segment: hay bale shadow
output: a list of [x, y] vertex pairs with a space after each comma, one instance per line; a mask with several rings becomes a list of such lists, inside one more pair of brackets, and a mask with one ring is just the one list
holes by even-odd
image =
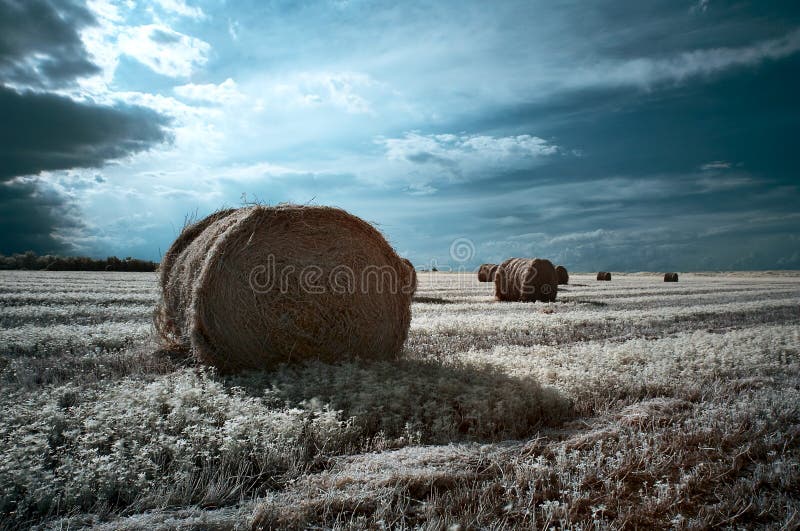
[[252, 372], [229, 376], [224, 379], [225, 385], [242, 389], [248, 394], [263, 399], [269, 406], [307, 409], [311, 412], [326, 408], [341, 412], [340, 419], [352, 419], [361, 437], [385, 439], [391, 447], [394, 441], [401, 445], [408, 443], [439, 444], [456, 441], [496, 441], [528, 437], [544, 426], [557, 426], [573, 415], [573, 406], [570, 400], [555, 388], [543, 386], [534, 379], [510, 376], [491, 366], [446, 366], [430, 361], [400, 360], [391, 362], [349, 362], [338, 364], [311, 362], [300, 365], [285, 365], [273, 372]]

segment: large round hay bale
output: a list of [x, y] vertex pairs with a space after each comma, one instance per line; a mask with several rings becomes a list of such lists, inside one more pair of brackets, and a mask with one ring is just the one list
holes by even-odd
[[415, 267], [409, 259], [403, 258], [403, 262], [408, 266], [411, 272], [411, 276], [410, 287], [412, 294], [416, 292], [418, 285], [418, 281]]
[[478, 282], [491, 282], [494, 280], [494, 276], [498, 266], [497, 264], [491, 264], [487, 263], [480, 266], [478, 272]]
[[609, 272], [598, 272], [597, 275], [597, 280], [600, 281], [610, 281], [611, 279], [611, 273]]
[[162, 298], [155, 315], [155, 323], [161, 337], [166, 342], [172, 347], [179, 347], [182, 341], [180, 324], [175, 318], [184, 315], [187, 309], [186, 303], [189, 298], [182, 293], [187, 284], [183, 282], [170, 281], [186, 275], [190, 275], [197, 272], [185, 271], [186, 263], [182, 260], [175, 266], [185, 249], [197, 239], [206, 229], [210, 225], [234, 213], [237, 209], [224, 209], [216, 212], [194, 223], [187, 224], [163, 257], [159, 266], [159, 282], [162, 289]]
[[556, 272], [558, 280], [558, 285], [567, 285], [569, 281], [569, 275], [567, 270], [564, 266], [560, 265], [556, 267]]
[[674, 272], [668, 272], [670, 273], [665, 273], [664, 278], [664, 282], [678, 282], [678, 274]]
[[165, 256], [161, 272], [162, 301], [154, 324], [165, 342], [190, 350], [199, 361], [227, 372], [245, 369], [266, 369], [293, 360], [318, 359], [330, 362], [346, 359], [394, 359], [400, 354], [409, 329], [411, 300], [416, 286], [416, 275], [409, 262], [399, 257], [374, 226], [342, 210], [328, 207], [284, 205], [273, 207], [255, 206], [220, 212], [186, 228]]
[[554, 266], [549, 260], [534, 258], [511, 258], [499, 265], [495, 274], [495, 297], [501, 301], [519, 301], [530, 302], [534, 301], [551, 302], [556, 300], [558, 281]]

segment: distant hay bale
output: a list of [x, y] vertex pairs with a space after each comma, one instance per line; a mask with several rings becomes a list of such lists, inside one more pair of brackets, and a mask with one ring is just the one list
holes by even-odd
[[257, 206], [221, 211], [185, 228], [163, 259], [160, 274], [162, 301], [156, 313], [155, 327], [168, 346], [190, 350], [199, 361], [227, 372], [248, 369], [267, 369], [286, 361], [312, 359], [332, 362], [347, 359], [395, 359], [401, 351], [409, 329], [411, 300], [416, 286], [416, 273], [408, 261], [400, 258], [375, 227], [342, 210], [328, 207], [284, 205], [272, 207]]
[[487, 263], [480, 266], [478, 272], [478, 282], [493, 282], [494, 278], [498, 265], [496, 264], [491, 264]]
[[558, 285], [567, 285], [569, 281], [569, 275], [567, 270], [564, 266], [560, 265], [556, 267], [556, 271], [558, 279]]
[[534, 301], [551, 302], [556, 300], [558, 280], [554, 266], [549, 260], [534, 258], [511, 258], [499, 265], [496, 271], [494, 280], [495, 284], [495, 297], [501, 301], [519, 301], [530, 302]]
[[600, 281], [610, 281], [611, 279], [611, 273], [609, 272], [598, 272], [597, 276], [597, 280]]
[[665, 273], [664, 278], [664, 282], [678, 282], [678, 274], [674, 272], [669, 272], [671, 273]]

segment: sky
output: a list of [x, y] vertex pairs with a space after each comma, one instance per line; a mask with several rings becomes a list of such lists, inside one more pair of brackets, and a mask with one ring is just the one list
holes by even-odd
[[377, 225], [397, 251], [420, 267], [469, 268], [515, 256], [545, 257], [574, 271], [620, 271], [800, 269], [800, 4], [795, 1], [622, 1], [428, 2], [200, 0], [0, 0], [0, 253], [24, 252], [159, 259], [186, 222], [224, 207], [287, 202], [341, 207]]

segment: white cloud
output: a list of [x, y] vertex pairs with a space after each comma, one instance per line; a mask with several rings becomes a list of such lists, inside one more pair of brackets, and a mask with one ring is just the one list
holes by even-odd
[[501, 226], [512, 226], [519, 225], [525, 223], [524, 219], [518, 216], [502, 216], [494, 220], [495, 223]]
[[570, 244], [587, 241], [597, 241], [602, 239], [607, 241], [614, 233], [614, 232], [603, 229], [595, 229], [597, 230], [568, 233], [549, 238], [547, 241], [548, 244]]
[[184, 167], [187, 159], [194, 161], [203, 160], [207, 161], [226, 155], [224, 143], [226, 137], [223, 130], [226, 114], [221, 108], [214, 106], [197, 106], [189, 105], [174, 97], [135, 91], [117, 91], [93, 94], [93, 98], [95, 102], [112, 105], [119, 103], [148, 107], [171, 119], [169, 127], [172, 138], [170, 142], [158, 149], [138, 153], [131, 157], [127, 164], [132, 164], [131, 160], [145, 160], [158, 159], [163, 168], [167, 158], [174, 167]]
[[766, 60], [780, 59], [800, 51], [800, 29], [779, 38], [763, 41], [747, 46], [734, 48], [726, 47], [707, 49], [701, 49], [683, 53], [666, 59], [639, 58], [623, 62], [601, 65], [588, 70], [580, 71], [570, 77], [568, 85], [637, 85], [648, 86], [655, 83], [674, 81], [679, 82], [693, 76], [713, 74], [730, 68], [756, 65]]
[[288, 75], [280, 81], [266, 86], [268, 97], [273, 103], [303, 108], [324, 106], [329, 105], [352, 114], [373, 114], [372, 104], [362, 92], [381, 87], [379, 83], [366, 74], [355, 72], [303, 72]]
[[120, 25], [124, 19], [119, 6], [107, 0], [90, 0], [86, 5], [94, 14], [97, 24], [84, 28], [81, 33], [81, 38], [86, 49], [92, 57], [93, 62], [101, 69], [101, 74], [80, 81], [81, 85], [88, 91], [97, 92], [106, 91], [108, 84], [112, 81], [119, 62], [119, 52], [117, 41]]
[[240, 25], [238, 21], [229, 19], [228, 24], [228, 32], [232, 40], [237, 41], [239, 40], [239, 31]]
[[709, 0], [697, 0], [699, 1], [690, 7], [690, 13], [698, 13], [696, 12], [704, 13], [708, 10]]
[[430, 195], [436, 193], [437, 189], [429, 184], [425, 183], [411, 183], [406, 190], [409, 195], [415, 196]]
[[244, 100], [244, 95], [239, 91], [237, 83], [233, 79], [229, 78], [219, 84], [194, 84], [192, 83], [175, 87], [174, 92], [179, 96], [188, 100], [201, 101], [219, 104], [227, 104], [234, 103]]
[[[180, 33], [161, 22], [152, 9], [148, 9], [155, 23], [136, 26], [125, 24], [133, 15], [134, 3], [117, 3], [107, 0], [89, 0], [86, 5], [94, 14], [97, 24], [88, 26], [81, 31], [81, 38], [94, 63], [100, 67], [102, 74], [81, 81], [81, 86], [91, 92], [107, 92], [114, 77], [122, 54], [131, 57], [158, 73], [172, 77], [185, 77], [206, 63], [211, 46], [203, 40]], [[162, 10], [171, 11], [194, 18], [204, 17], [201, 9], [188, 7], [182, 0], [159, 0], [158, 4]]]
[[157, 73], [172, 77], [187, 77], [197, 68], [206, 63], [211, 46], [200, 39], [177, 32], [166, 26], [159, 24], [146, 25], [126, 28], [119, 34], [118, 43], [120, 53], [130, 56], [148, 67]]
[[722, 170], [731, 168], [732, 164], [726, 161], [714, 161], [707, 163], [700, 166], [700, 170], [707, 171]]
[[758, 184], [756, 180], [747, 176], [720, 177], [706, 177], [698, 179], [696, 183], [699, 188], [699, 193], [715, 192], [751, 186]]
[[118, 6], [109, 0], [87, 0], [87, 7], [99, 18], [106, 20], [118, 22], [122, 21], [122, 17], [120, 14]]
[[154, 4], [158, 5], [161, 9], [167, 12], [172, 13], [189, 18], [198, 19], [205, 18], [205, 14], [200, 7], [194, 7], [188, 6], [184, 0], [154, 0]]
[[473, 172], [493, 168], [509, 169], [529, 166], [540, 159], [558, 153], [558, 147], [539, 137], [528, 135], [497, 137], [483, 135], [451, 134], [424, 135], [414, 132], [408, 132], [401, 138], [378, 138], [375, 142], [384, 147], [387, 159], [394, 161], [400, 161], [412, 164], [437, 168], [453, 176], [461, 177]]
[[217, 173], [219, 177], [239, 182], [256, 181], [261, 181], [265, 178], [272, 177], [279, 177], [303, 175], [307, 175], [311, 172], [291, 168], [266, 162], [258, 162], [253, 164], [235, 165], [218, 169]]

